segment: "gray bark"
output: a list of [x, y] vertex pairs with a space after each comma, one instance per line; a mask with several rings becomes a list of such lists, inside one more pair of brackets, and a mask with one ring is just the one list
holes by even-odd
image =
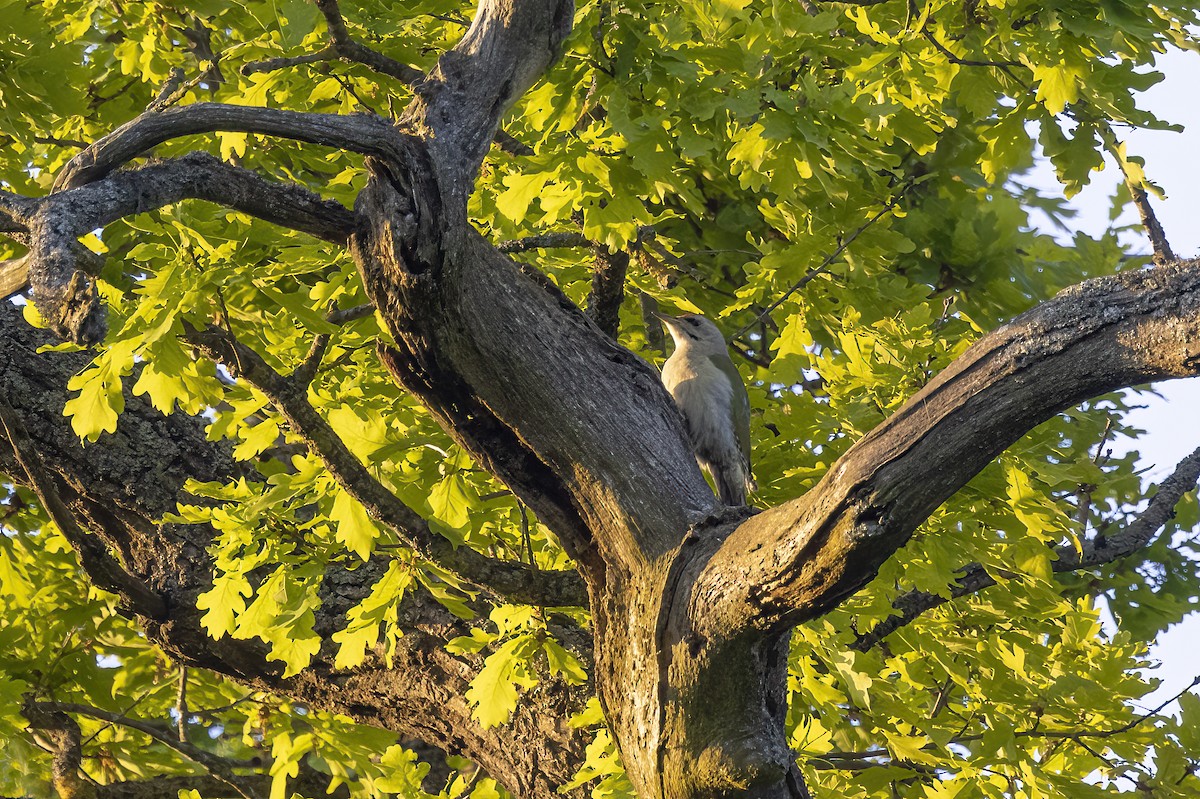
[[[593, 652], [593, 682], [638, 795], [652, 799], [728, 796], [799, 797], [806, 793], [784, 735], [787, 636], [793, 625], [827, 611], [866, 583], [931, 512], [1015, 439], [1065, 407], [1116, 388], [1200, 372], [1200, 267], [1192, 261], [1090, 281], [1031, 311], [980, 341], [888, 420], [848, 451], [810, 493], [760, 514], [720, 506], [698, 470], [679, 415], [651, 366], [619, 345], [535, 271], [518, 265], [482, 238], [467, 222], [466, 199], [505, 109], [552, 63], [574, 13], [565, 0], [483, 0], [469, 33], [416, 88], [416, 97], [394, 129], [382, 120], [211, 108], [148, 115], [113, 133], [71, 162], [58, 184], [71, 189], [37, 202], [0, 194], [0, 222], [33, 240], [31, 273], [36, 291], [65, 298], [48, 309], [57, 328], [80, 339], [95, 335], [99, 312], [75, 237], [106, 214], [138, 211], [98, 200], [129, 173], [108, 173], [151, 145], [182, 134], [210, 130], [252, 130], [366, 152], [369, 181], [350, 217], [316, 198], [296, 194], [292, 211], [258, 201], [295, 192], [242, 181], [255, 201], [215, 198], [334, 241], [344, 237], [396, 347], [380, 349], [381, 362], [480, 464], [499, 478], [552, 529], [579, 567], [594, 620], [590, 640], [577, 630], [562, 630], [577, 650]], [[523, 700], [511, 724], [485, 732], [473, 722], [462, 696], [479, 663], [445, 653], [442, 643], [466, 629], [437, 604], [413, 595], [404, 605], [405, 636], [390, 671], [378, 660], [338, 673], [324, 648], [310, 669], [285, 681], [252, 642], [207, 639], [199, 625], [194, 599], [209, 585], [208, 528], [154, 523], [177, 502], [185, 478], [227, 479], [240, 469], [223, 450], [204, 441], [198, 421], [163, 417], [130, 398], [118, 432], [101, 447], [80, 448], [60, 415], [67, 376], [80, 366], [78, 356], [33, 354], [38, 337], [5, 312], [0, 331], [13, 337], [0, 353], [0, 389], [54, 479], [54, 491], [130, 575], [163, 599], [166, 611], [140, 616], [148, 635], [180, 660], [471, 756], [518, 796], [549, 799], [582, 761], [584, 739], [564, 723], [585, 692], [548, 679]], [[327, 573], [319, 632], [329, 635], [382, 568], [378, 559], [354, 573]], [[283, 385], [272, 401], [323, 456], [333, 448]], [[381, 497], [376, 516], [436, 551], [421, 523]], [[370, 497], [365, 479], [345, 463], [339, 478]], [[0, 450], [0, 468], [20, 477], [21, 466]], [[212, 357], [226, 358], [219, 341], [197, 340]]]

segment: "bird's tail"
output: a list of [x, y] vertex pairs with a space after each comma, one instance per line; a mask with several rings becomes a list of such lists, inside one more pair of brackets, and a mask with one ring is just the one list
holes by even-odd
[[757, 485], [750, 473], [740, 468], [716, 470], [713, 476], [721, 502], [726, 505], [738, 507], [746, 505], [747, 495], [757, 490]]

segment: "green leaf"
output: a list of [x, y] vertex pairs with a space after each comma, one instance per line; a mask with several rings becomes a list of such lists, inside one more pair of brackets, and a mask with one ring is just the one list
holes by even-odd
[[451, 472], [435, 485], [428, 499], [430, 507], [437, 519], [452, 528], [460, 529], [466, 526], [470, 519], [469, 510], [477, 501], [469, 492], [460, 472]]
[[378, 580], [367, 597], [348, 613], [348, 625], [342, 630], [333, 634], [332, 640], [340, 646], [334, 664], [337, 669], [351, 668], [362, 663], [365, 658], [366, 651], [378, 643], [381, 624], [387, 627], [392, 641], [396, 641], [403, 632], [396, 627], [398, 606], [414, 578], [411, 568], [397, 560], [392, 560], [384, 576]]
[[507, 723], [516, 707], [520, 690], [533, 687], [537, 682], [528, 667], [527, 658], [531, 647], [536, 647], [538, 641], [531, 635], [522, 635], [509, 640], [486, 658], [484, 667], [472, 681], [466, 693], [466, 698], [473, 711], [473, 717], [485, 729]]
[[328, 421], [348, 448], [361, 460], [370, 463], [376, 460], [375, 455], [390, 444], [387, 432], [388, 428], [387, 423], [379, 413], [366, 411], [343, 404], [326, 412]]
[[237, 619], [232, 636], [239, 639], [258, 638], [271, 646], [267, 658], [285, 664], [284, 677], [294, 676], [307, 666], [320, 648], [320, 639], [313, 630], [315, 620], [314, 611], [320, 604], [317, 594], [317, 584], [311, 579], [321, 572], [322, 564], [315, 562], [295, 568], [285, 565], [276, 569], [256, 591], [254, 601]]
[[223, 573], [214, 577], [212, 589], [200, 595], [197, 600], [197, 610], [206, 611], [200, 622], [214, 639], [219, 639], [232, 633], [236, 626], [237, 620], [246, 609], [245, 598], [251, 596], [251, 587], [244, 575], [233, 573]]
[[124, 400], [121, 377], [133, 367], [133, 353], [137, 345], [135, 340], [126, 340], [112, 345], [97, 357], [91, 366], [68, 381], [68, 389], [78, 394], [65, 403], [63, 414], [71, 419], [72, 428], [80, 438], [89, 441], [96, 441], [102, 432], [113, 433], [116, 429], [118, 415], [124, 410]]
[[542, 645], [548, 659], [551, 674], [561, 675], [569, 682], [580, 684], [587, 682], [587, 674], [577, 659], [560, 645], [551, 639], [545, 639]]
[[1079, 98], [1079, 83], [1085, 72], [1078, 67], [1060, 64], [1038, 65], [1032, 66], [1033, 77], [1038, 83], [1036, 96], [1052, 114], [1062, 113], [1067, 105], [1076, 102]]
[[842, 652], [832, 658], [831, 662], [843, 679], [843, 685], [856, 706], [869, 710], [871, 706], [871, 689], [874, 682], [870, 676], [861, 672], [856, 669], [854, 652]]
[[503, 182], [508, 188], [496, 197], [496, 209], [511, 221], [518, 222], [524, 219], [531, 203], [542, 191], [548, 181], [554, 176], [550, 173], [539, 173], [530, 174], [518, 173], [507, 176]]
[[362, 505], [339, 486], [336, 490], [334, 500], [329, 517], [335, 528], [336, 540], [365, 561], [369, 558], [380, 532], [374, 521], [370, 519]]

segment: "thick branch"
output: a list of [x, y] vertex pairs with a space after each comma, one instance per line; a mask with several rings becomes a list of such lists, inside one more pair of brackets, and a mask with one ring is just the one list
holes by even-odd
[[354, 214], [342, 205], [299, 185], [268, 180], [249, 170], [231, 165], [207, 153], [193, 152], [179, 158], [155, 162], [139, 168], [119, 171], [103, 179], [70, 191], [59, 192], [44, 199], [45, 210], [38, 215], [40, 219], [48, 213], [59, 219], [70, 219], [66, 224], [77, 234], [107, 225], [115, 220], [187, 199], [205, 200], [332, 243], [345, 244], [354, 224]]
[[[325, 17], [330, 37], [330, 44], [316, 52], [289, 57], [274, 58], [245, 65], [240, 72], [245, 75], [278, 70], [306, 64], [327, 62], [337, 60], [362, 64], [375, 72], [393, 77], [413, 87], [425, 79], [425, 73], [414, 67], [391, 58], [362, 44], [351, 36], [335, 0], [314, 0], [315, 4]], [[504, 150], [515, 155], [532, 155], [534, 150], [502, 131], [498, 131], [495, 138], [497, 144]]]
[[0, 189], [0, 232], [19, 232], [27, 229], [30, 215], [36, 210], [37, 200]]
[[480, 588], [515, 602], [548, 606], [587, 606], [587, 594], [576, 572], [549, 572], [535, 570], [524, 564], [491, 559], [468, 547], [455, 548], [449, 540], [433, 531], [421, 516], [404, 504], [370, 473], [306, 399], [306, 384], [293, 382], [277, 373], [252, 349], [232, 339], [220, 328], [212, 327], [205, 331], [192, 331], [188, 340], [264, 393], [296, 433], [321, 460], [340, 486], [360, 503], [371, 518], [391, 528], [424, 557], [458, 574]]
[[750, 519], [731, 535], [698, 581], [697, 595], [723, 610], [714, 615], [714, 624], [733, 629], [744, 623], [777, 630], [821, 614], [864, 585], [928, 515], [1004, 449], [1042, 421], [1083, 400], [1124, 387], [1174, 377], [1190, 376], [1200, 371], [1200, 262], [1187, 262], [1088, 281], [1063, 292], [980, 340], [884, 423], [874, 429], [832, 466], [825, 478], [805, 496]]
[[199, 103], [184, 107], [160, 112], [147, 112], [102, 138], [71, 159], [56, 177], [54, 191], [76, 187], [103, 177], [116, 168], [164, 142], [187, 135], [222, 131], [256, 133], [329, 146], [369, 155], [395, 158], [402, 148], [400, 137], [388, 122], [374, 115], [357, 115], [319, 114], [213, 103]]
[[163, 619], [167, 610], [163, 598], [127, 571], [108, 551], [104, 544], [82, 529], [60, 497], [20, 419], [0, 392], [0, 432], [4, 433], [13, 451], [13, 456], [36, 493], [44, 509], [65, 537], [78, 552], [83, 565], [97, 585], [124, 597], [133, 610], [156, 619]]
[[428, 141], [441, 184], [445, 209], [456, 219], [465, 218], [465, 201], [473, 187], [474, 177], [508, 107], [524, 93], [556, 58], [573, 22], [574, 6], [572, 0], [482, 0], [469, 30], [453, 49], [444, 54], [431, 74], [415, 87], [416, 97], [403, 114], [401, 124]]
[[0, 300], [6, 299], [25, 290], [28, 286], [28, 257], [19, 258], [0, 261]]
[[629, 254], [623, 251], [611, 253], [603, 246], [596, 246], [593, 251], [594, 259], [592, 285], [587, 301], [586, 312], [599, 328], [612, 338], [616, 339], [619, 326], [619, 311], [624, 298], [624, 284], [630, 259]]
[[54, 748], [52, 771], [52, 783], [57, 795], [71, 799], [93, 799], [93, 786], [83, 778], [80, 768], [82, 756], [81, 733], [78, 724], [60, 709], [37, 702], [25, 701], [22, 712], [32, 728], [45, 732]]
[[103, 309], [95, 294], [90, 275], [98, 271], [100, 260], [79, 244], [79, 236], [116, 220], [185, 199], [207, 200], [340, 245], [346, 241], [355, 221], [352, 211], [297, 185], [272, 182], [204, 153], [192, 153], [183, 157], [115, 173], [75, 189], [62, 190], [39, 200], [39, 210], [30, 217], [30, 253], [26, 260], [29, 278], [39, 309], [57, 333], [84, 344], [102, 340], [105, 330]]
[[372, 224], [357, 231], [350, 245], [370, 297], [397, 343], [383, 358], [393, 374], [484, 467], [504, 481], [552, 529], [589, 580], [618, 563], [636, 564], [674, 550], [684, 531], [716, 509], [715, 497], [699, 472], [682, 428], [682, 419], [653, 368], [606, 337], [557, 288], [498, 253], [469, 226], [461, 226], [414, 201], [428, 200], [426, 175], [413, 165], [413, 173], [400, 182], [390, 173], [375, 174], [357, 200], [360, 215]]

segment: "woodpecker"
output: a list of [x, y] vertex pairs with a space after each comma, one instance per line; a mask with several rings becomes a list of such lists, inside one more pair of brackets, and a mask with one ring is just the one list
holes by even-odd
[[675, 349], [662, 368], [662, 381], [682, 412], [698, 463], [712, 478], [721, 502], [731, 506], [745, 505], [747, 493], [756, 490], [750, 467], [749, 402], [745, 386], [731, 359], [723, 336], [715, 324], [702, 316], [692, 314], [676, 317], [655, 313], [665, 323], [675, 343]]

